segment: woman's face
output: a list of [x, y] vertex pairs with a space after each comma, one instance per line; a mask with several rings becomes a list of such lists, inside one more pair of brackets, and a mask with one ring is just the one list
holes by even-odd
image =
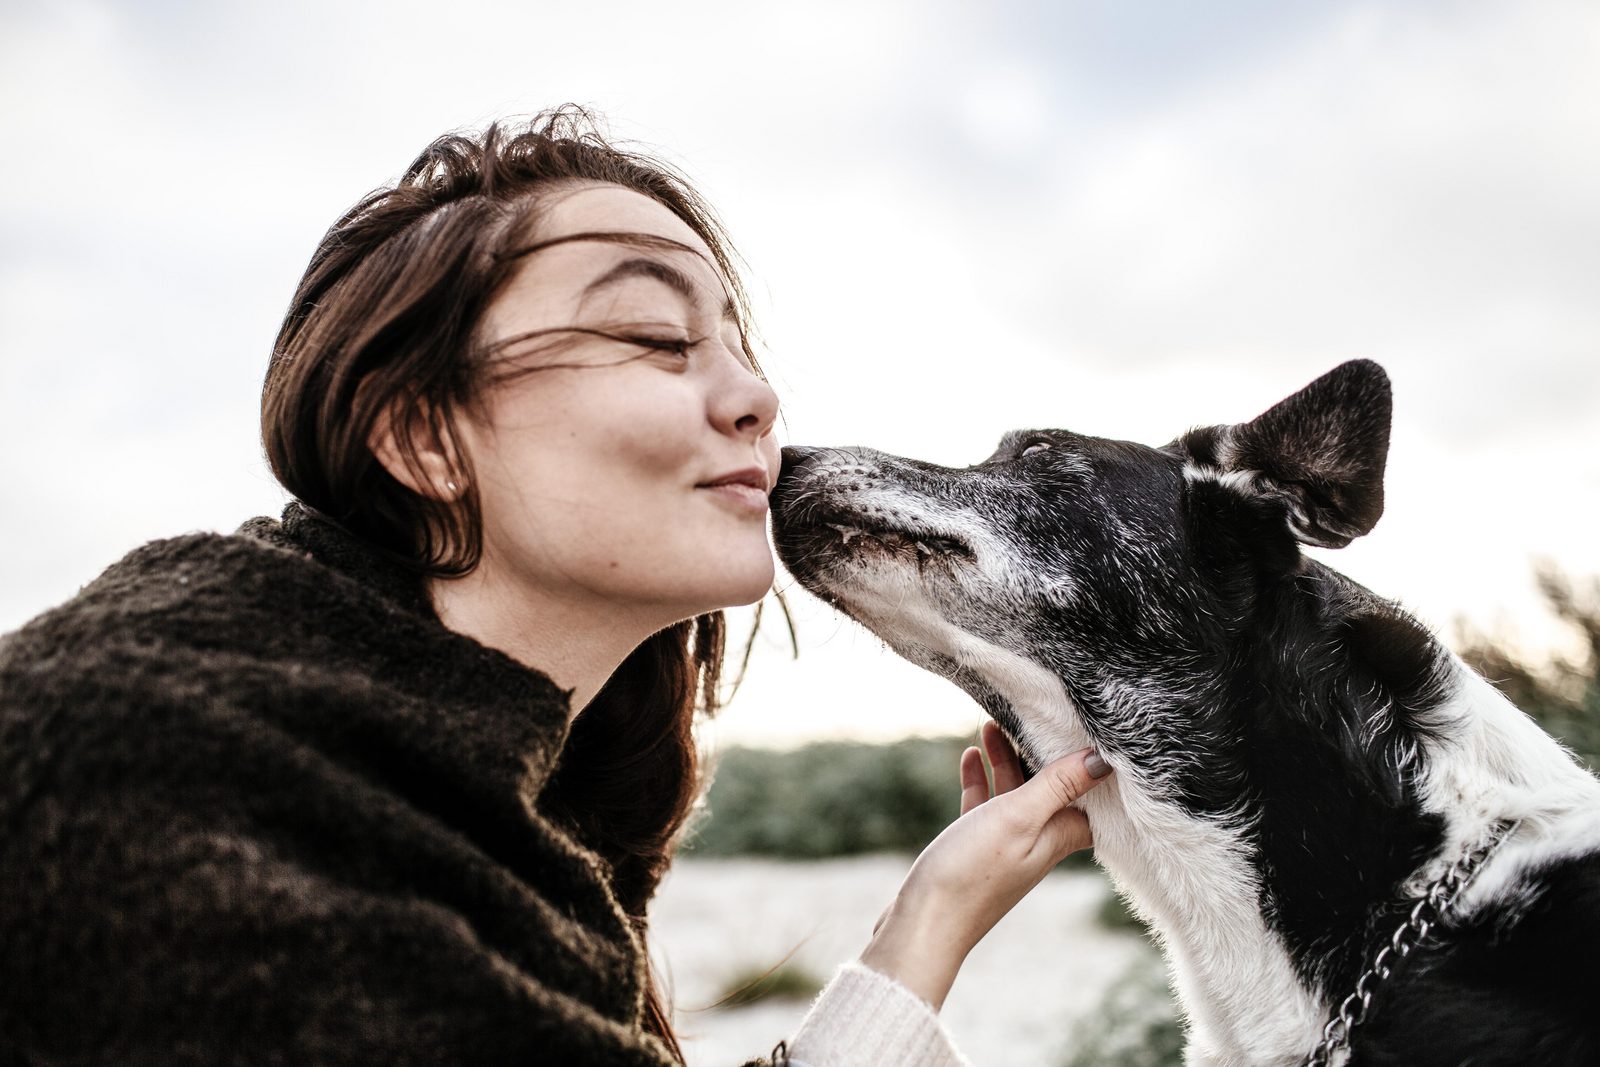
[[[778, 399], [748, 362], [725, 284], [703, 240], [658, 201], [615, 185], [584, 185], [550, 194], [530, 244], [586, 233], [641, 234], [646, 243], [577, 238], [532, 252], [487, 310], [481, 337], [494, 348], [489, 374], [505, 366], [541, 369], [488, 388], [482, 420], [460, 419], [481, 495], [484, 525], [484, 565], [528, 595], [657, 617], [659, 626], [717, 608], [756, 601], [770, 588], [775, 569], [766, 534], [767, 494], [778, 472], [779, 448], [772, 434]], [[666, 239], [682, 248], [650, 244], [648, 238]]]

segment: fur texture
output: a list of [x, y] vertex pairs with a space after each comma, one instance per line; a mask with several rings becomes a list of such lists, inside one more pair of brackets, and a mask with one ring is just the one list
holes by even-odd
[[1189, 1023], [1191, 1064], [1293, 1064], [1311, 1051], [1329, 1014], [1409, 908], [1405, 902], [1500, 819], [1522, 818], [1520, 830], [1495, 855], [1438, 939], [1387, 982], [1352, 1047], [1357, 1064], [1591, 1064], [1600, 1061], [1600, 1023], [1569, 963], [1600, 955], [1600, 783], [1401, 609], [1300, 553], [1302, 543], [1337, 548], [1370, 531], [1381, 516], [1390, 420], [1389, 381], [1372, 362], [1346, 363], [1247, 424], [1199, 428], [1158, 449], [1053, 430], [1010, 433], [987, 461], [955, 470], [864, 449], [788, 449], [773, 504], [778, 547], [787, 566], [805, 586], [875, 631], [903, 656], [963, 686], [1007, 731], [1032, 766], [1093, 744], [1119, 773], [1081, 801], [1095, 832], [1097, 857], [1162, 941]]

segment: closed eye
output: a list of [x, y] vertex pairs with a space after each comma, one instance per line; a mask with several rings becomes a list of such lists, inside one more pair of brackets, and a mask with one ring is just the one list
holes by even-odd
[[668, 338], [644, 336], [628, 336], [623, 339], [630, 343], [652, 350], [671, 353], [681, 358], [687, 358], [691, 351], [700, 341], [692, 338]]

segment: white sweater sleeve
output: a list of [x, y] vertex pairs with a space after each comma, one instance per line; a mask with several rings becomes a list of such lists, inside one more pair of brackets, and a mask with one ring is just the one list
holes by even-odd
[[897, 981], [856, 961], [845, 964], [818, 996], [788, 1047], [791, 1067], [970, 1067], [969, 1062], [956, 1050], [933, 1008]]

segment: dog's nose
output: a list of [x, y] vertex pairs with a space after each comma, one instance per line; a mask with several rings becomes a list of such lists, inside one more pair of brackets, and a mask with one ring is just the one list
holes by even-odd
[[786, 446], [781, 449], [781, 463], [778, 483], [783, 484], [823, 453], [824, 449], [805, 446]]

